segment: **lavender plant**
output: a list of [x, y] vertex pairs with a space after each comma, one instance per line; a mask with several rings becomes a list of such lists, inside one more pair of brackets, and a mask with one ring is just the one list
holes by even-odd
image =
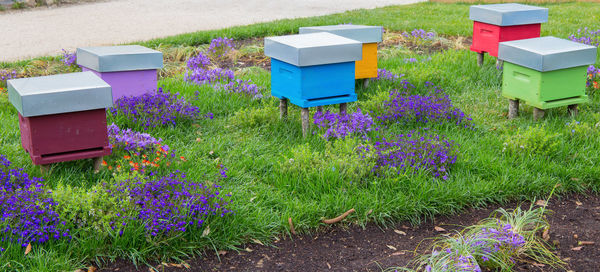
[[62, 49], [63, 55], [61, 59], [61, 62], [66, 66], [72, 66], [76, 64], [77, 58], [76, 52], [70, 53], [64, 49]]
[[378, 140], [372, 145], [365, 145], [358, 149], [362, 158], [368, 161], [374, 160], [375, 162], [372, 171], [379, 173], [384, 173], [389, 170], [399, 173], [403, 173], [407, 171], [412, 171], [425, 170], [431, 172], [436, 178], [440, 177], [446, 181], [449, 169], [456, 161], [457, 157], [456, 147], [453, 141], [449, 141], [439, 136], [411, 132], [406, 134], [400, 134], [395, 138], [389, 140], [385, 138]]
[[362, 138], [367, 138], [367, 132], [371, 131], [374, 123], [368, 113], [363, 113], [359, 107], [356, 112], [349, 114], [343, 114], [333, 113], [329, 111], [325, 112], [325, 113], [318, 111], [313, 115], [314, 123], [320, 128], [325, 129], [325, 133], [321, 136], [327, 140], [333, 138], [342, 139], [350, 135], [356, 135], [364, 137]]
[[[227, 201], [223, 198], [231, 195], [223, 195], [218, 191], [222, 186], [216, 185], [208, 186], [188, 179], [185, 173], [176, 171], [166, 176], [160, 177], [155, 176], [145, 177], [128, 176], [124, 179], [118, 180], [116, 184], [112, 185], [105, 184], [107, 191], [112, 197], [116, 197], [128, 202], [127, 207], [118, 215], [119, 219], [110, 223], [111, 227], [122, 235], [125, 226], [134, 222], [141, 222], [149, 236], [169, 236], [184, 232], [190, 229], [200, 229], [209, 218], [216, 217], [223, 217], [234, 212], [226, 208], [231, 201]], [[221, 168], [220, 175], [226, 177], [225, 168]]]
[[600, 46], [600, 29], [594, 30], [588, 29], [588, 27], [583, 28], [585, 29], [578, 29], [577, 33], [576, 33], [569, 35], [569, 39], [576, 42], [587, 44], [587, 45]]
[[223, 56], [234, 48], [233, 39], [225, 37], [218, 37], [220, 38], [213, 39], [210, 44], [208, 50], [207, 50], [212, 57], [216, 59], [220, 59], [224, 57]]
[[4, 87], [4, 89], [7, 85], [7, 80], [13, 79], [18, 77], [17, 71], [15, 70], [9, 71], [11, 70], [0, 70], [0, 88]]
[[162, 144], [162, 139], [157, 139], [153, 137], [147, 133], [143, 133], [135, 131], [129, 129], [121, 130], [117, 125], [113, 123], [107, 127], [108, 129], [108, 137], [110, 142], [113, 149], [122, 149], [128, 151], [132, 151], [137, 152], [145, 150], [153, 151], [159, 147], [168, 151], [169, 147], [166, 145]]
[[422, 29], [413, 29], [410, 33], [406, 32], [406, 31], [401, 34], [406, 38], [412, 39], [415, 40], [433, 40], [436, 36], [434, 32], [428, 32]]
[[390, 91], [389, 96], [390, 100], [384, 102], [385, 112], [377, 118], [385, 123], [398, 122], [408, 122], [427, 123], [431, 122], [444, 123], [446, 122], [467, 127], [473, 126], [470, 122], [472, 119], [459, 109], [454, 107], [451, 100], [444, 90], [428, 82], [425, 86], [434, 89], [427, 95], [410, 95], [403, 91], [394, 90]]
[[[179, 97], [178, 93], [163, 92], [162, 87], [155, 93], [147, 93], [141, 96], [126, 97], [120, 98], [115, 102], [113, 107], [109, 109], [109, 113], [114, 116], [120, 115], [134, 122], [141, 123], [145, 129], [152, 127], [171, 125], [175, 126], [178, 122], [191, 121], [196, 120], [202, 117], [199, 108], [192, 105], [184, 99]], [[212, 119], [212, 113], [204, 116]]]
[[587, 70], [588, 78], [587, 76], [587, 81], [586, 85], [590, 93], [600, 90], [600, 68], [593, 66], [595, 65], [590, 65]]
[[392, 82], [396, 81], [400, 78], [404, 76], [404, 74], [399, 74], [401, 75], [394, 74], [394, 73], [383, 68], [379, 69], [377, 69], [377, 76], [376, 80], [383, 80], [392, 81]]
[[52, 239], [56, 240], [66, 237], [70, 239], [69, 230], [65, 228], [65, 222], [59, 219], [59, 215], [54, 210], [55, 202], [51, 196], [51, 192], [41, 183], [44, 179], [29, 176], [23, 169], [10, 169], [11, 163], [4, 155], [0, 155], [0, 228], [2, 232], [2, 242], [7, 243], [14, 242], [19, 244], [24, 247], [31, 243], [42, 244]]

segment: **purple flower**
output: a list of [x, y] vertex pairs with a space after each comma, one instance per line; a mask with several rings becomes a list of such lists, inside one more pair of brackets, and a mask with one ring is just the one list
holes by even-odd
[[577, 33], [575, 34], [571, 34], [569, 37], [570, 40], [581, 43], [589, 45], [598, 46], [596, 47], [600, 46], [600, 29], [595, 30], [591, 30], [586, 27], [583, 29], [578, 29]]
[[395, 81], [404, 76], [404, 74], [397, 75], [383, 68], [377, 70], [377, 76], [376, 80], [382, 80]]
[[65, 66], [71, 66], [75, 64], [76, 64], [77, 57], [76, 52], [70, 53], [64, 49], [62, 49], [63, 55], [62, 59], [61, 60]]
[[191, 227], [199, 229], [208, 218], [216, 216], [222, 217], [233, 212], [225, 207], [232, 201], [225, 201], [219, 190], [219, 185], [207, 186], [187, 179], [184, 173], [177, 171], [163, 177], [132, 178], [118, 184], [113, 188], [106, 188], [111, 195], [117, 195], [129, 202], [121, 217], [121, 225], [114, 223], [113, 227], [119, 228], [122, 236], [123, 227], [133, 220], [142, 222], [148, 235], [153, 236], [176, 234], [187, 231]]
[[199, 54], [187, 60], [187, 67], [192, 70], [200, 69], [204, 69], [205, 68], [210, 64], [210, 60], [207, 56], [202, 53], [199, 53]]
[[[423, 123], [434, 122], [442, 123], [445, 122], [453, 123], [457, 125], [463, 125], [466, 127], [473, 126], [469, 123], [472, 119], [459, 109], [454, 107], [448, 95], [441, 88], [437, 87], [430, 83], [426, 83], [426, 86], [434, 89], [427, 95], [410, 95], [405, 91], [392, 90], [389, 95], [391, 100], [384, 102], [385, 112], [376, 118], [382, 121], [387, 122], [400, 122], [398, 121]], [[408, 89], [410, 83], [405, 82], [404, 88]]]
[[436, 35], [432, 32], [426, 32], [425, 30], [421, 29], [413, 29], [410, 33], [407, 32], [403, 32], [402, 35], [406, 38], [408, 38], [418, 40], [423, 40], [425, 41], [434, 39]]
[[359, 135], [366, 138], [366, 133], [372, 130], [374, 122], [367, 112], [363, 114], [359, 107], [357, 111], [351, 114], [342, 114], [332, 113], [328, 111], [324, 113], [318, 111], [313, 115], [314, 123], [320, 128], [325, 128], [326, 130], [323, 136], [325, 139], [336, 138], [342, 139], [352, 134]]
[[4, 155], [0, 155], [0, 204], [0, 230], [3, 234], [2, 241], [16, 242], [22, 246], [26, 246], [31, 243], [41, 244], [53, 239], [59, 239], [62, 237], [70, 237], [68, 229], [63, 229], [65, 223], [59, 219], [59, 215], [52, 209], [57, 205], [51, 197], [51, 191], [47, 190], [42, 183], [43, 179], [29, 176], [23, 169], [10, 169], [10, 162]]
[[220, 58], [228, 52], [234, 48], [233, 39], [232, 39], [225, 37], [218, 37], [220, 38], [213, 39], [211, 42], [207, 51], [212, 55], [217, 58]]
[[192, 121], [200, 118], [200, 111], [198, 107], [192, 105], [184, 99], [179, 97], [178, 93], [163, 92], [162, 87], [155, 93], [147, 93], [141, 96], [127, 97], [120, 98], [115, 102], [113, 107], [108, 110], [113, 116], [122, 115], [131, 120], [143, 124], [145, 128], [169, 125], [174, 125], [178, 122], [187, 120]]
[[169, 148], [167, 145], [162, 144], [162, 139], [157, 139], [153, 137], [147, 133], [143, 133], [131, 130], [131, 129], [122, 130], [114, 123], [108, 126], [108, 137], [112, 148], [122, 148], [127, 151], [136, 151], [147, 150], [154, 151], [157, 147], [161, 147], [168, 152]]
[[420, 169], [429, 171], [436, 177], [440, 177], [445, 180], [447, 179], [447, 173], [450, 167], [455, 163], [457, 159], [454, 142], [444, 139], [444, 137], [411, 132], [406, 134], [400, 134], [395, 138], [389, 140], [385, 138], [378, 140], [372, 145], [366, 145], [359, 148], [359, 152], [362, 158], [375, 160], [374, 172], [378, 172], [385, 169], [392, 169], [399, 173], [403, 172], [409, 169], [416, 171]]

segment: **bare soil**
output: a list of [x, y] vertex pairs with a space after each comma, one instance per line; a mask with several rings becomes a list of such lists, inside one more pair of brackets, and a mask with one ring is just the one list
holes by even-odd
[[[433, 220], [414, 227], [406, 223], [383, 229], [373, 224], [369, 224], [364, 228], [353, 226], [348, 228], [338, 227], [326, 227], [311, 235], [285, 236], [271, 245], [266, 246], [253, 243], [241, 246], [242, 250], [238, 252], [232, 251], [207, 252], [204, 256], [186, 262], [187, 270], [182, 264], [171, 264], [154, 266], [162, 271], [381, 271], [388, 268], [407, 265], [414, 256], [414, 252], [425, 253], [431, 243], [431, 238], [463, 229], [461, 226], [472, 225], [487, 217], [500, 206], [492, 205], [484, 209], [470, 209], [459, 215], [438, 217]], [[514, 271], [600, 271], [600, 227], [600, 198], [596, 195], [572, 195], [551, 200], [548, 207], [552, 212], [548, 217], [551, 226], [549, 242], [555, 245], [556, 254], [568, 264], [564, 269], [557, 269], [527, 261], [520, 262], [514, 267]], [[100, 271], [149, 271], [147, 267], [136, 267], [124, 261], [118, 261]], [[502, 206], [507, 209], [515, 208], [518, 204], [513, 203]], [[447, 230], [442, 232], [434, 230], [436, 226]], [[527, 208], [529, 204], [525, 202], [522, 207]]]

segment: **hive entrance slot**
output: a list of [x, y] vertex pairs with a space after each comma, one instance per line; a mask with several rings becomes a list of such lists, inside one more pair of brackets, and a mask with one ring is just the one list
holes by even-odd
[[332, 99], [343, 98], [350, 97], [350, 95], [338, 95], [340, 96], [335, 96], [323, 97], [319, 98], [307, 99], [307, 101], [311, 102], [325, 100]]
[[558, 102], [566, 100], [580, 98], [580, 96], [575, 96], [573, 97], [563, 98], [552, 100], [544, 101], [547, 103]]
[[78, 150], [73, 151], [56, 153], [46, 154], [41, 155], [42, 158], [47, 158], [57, 156], [61, 156], [65, 155], [74, 154], [85, 152], [101, 151], [105, 148], [101, 147], [96, 147], [98, 148], [93, 148]]

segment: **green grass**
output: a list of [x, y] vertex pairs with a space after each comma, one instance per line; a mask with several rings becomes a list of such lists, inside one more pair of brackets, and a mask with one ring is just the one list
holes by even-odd
[[[363, 225], [371, 221], [386, 226], [402, 220], [417, 224], [436, 215], [457, 213], [468, 207], [481, 207], [489, 204], [545, 196], [560, 182], [559, 193], [600, 189], [600, 142], [596, 140], [600, 133], [600, 94], [593, 95], [591, 103], [582, 106], [576, 120], [589, 126], [572, 135], [565, 123], [573, 121], [563, 108], [549, 110], [546, 118], [536, 123], [531, 120], [531, 107], [524, 106], [520, 117], [514, 120], [506, 120], [507, 102], [501, 95], [501, 72], [495, 69], [494, 60], [487, 58], [483, 68], [477, 67], [475, 53], [465, 50], [448, 50], [423, 57], [403, 48], [390, 48], [390, 53], [380, 58], [380, 67], [402, 74], [417, 87], [413, 92], [422, 92], [426, 80], [446, 89], [456, 106], [472, 116], [476, 128], [472, 130], [446, 125], [399, 124], [379, 133], [387, 135], [398, 134], [427, 127], [434, 133], [442, 134], [459, 145], [457, 163], [452, 167], [447, 181], [435, 180], [426, 171], [378, 177], [369, 174], [354, 153], [360, 139], [351, 139], [327, 142], [317, 135], [302, 138], [299, 109], [291, 105], [288, 121], [278, 119], [277, 99], [268, 96], [259, 101], [240, 95], [224, 94], [206, 86], [200, 87], [183, 82], [181, 75], [158, 82], [165, 89], [180, 93], [204, 112], [213, 112], [215, 119], [198, 121], [199, 127], [184, 125], [148, 130], [154, 136], [160, 138], [188, 160], [176, 166], [191, 179], [201, 181], [216, 173], [216, 166], [222, 162], [229, 170], [229, 178], [221, 182], [224, 192], [231, 192], [235, 215], [209, 220], [210, 232], [203, 237], [201, 229], [166, 239], [147, 239], [141, 226], [130, 225], [122, 236], [89, 228], [72, 229], [73, 241], [62, 240], [35, 247], [26, 257], [21, 246], [11, 245], [0, 257], [0, 270], [71, 271], [97, 261], [101, 263], [122, 258], [138, 263], [188, 259], [205, 251], [234, 249], [252, 238], [269, 243], [274, 237], [289, 234], [288, 218], [292, 218], [297, 231], [307, 233], [326, 227], [319, 220], [334, 217], [351, 208], [357, 209], [344, 222]], [[380, 25], [398, 31], [422, 28], [447, 36], [456, 35], [470, 36], [471, 23], [468, 19], [468, 4], [422, 4], [353, 11], [335, 15], [289, 20], [187, 34], [141, 43], [153, 47], [160, 45], [200, 45], [217, 36], [245, 38], [294, 33], [299, 26], [345, 23]], [[56, 164], [48, 175], [32, 165], [26, 152], [21, 148], [16, 111], [3, 94], [0, 99], [0, 153], [6, 155], [14, 164], [37, 176], [43, 176], [48, 187], [57, 189], [69, 185], [80, 190], [82, 196], [103, 180], [112, 180], [109, 172], [91, 173], [91, 160]], [[550, 22], [542, 26], [542, 35], [565, 37], [582, 27], [600, 28], [598, 17], [600, 5], [589, 3], [569, 3], [557, 5], [550, 4]], [[503, 152], [504, 143], [512, 139], [532, 139], [516, 135], [539, 125], [544, 125], [542, 132], [558, 133], [556, 151], [551, 155]], [[398, 86], [374, 81], [368, 88], [358, 88], [359, 102], [349, 104], [349, 112], [359, 107], [377, 112], [390, 89]], [[265, 96], [270, 92], [270, 73], [260, 69], [245, 69], [242, 74], [263, 88]], [[21, 67], [30, 62], [0, 64], [2, 68]], [[402, 59], [411, 57], [426, 60], [418, 63], [405, 63]], [[109, 122], [124, 124], [122, 119], [109, 118]], [[325, 109], [336, 110], [332, 105]]]

